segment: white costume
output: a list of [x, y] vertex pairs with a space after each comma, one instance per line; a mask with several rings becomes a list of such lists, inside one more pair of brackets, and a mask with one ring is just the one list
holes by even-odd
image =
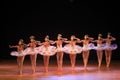
[[98, 45], [93, 47], [95, 48], [92, 49], [97, 50], [104, 50], [105, 45], [103, 44], [96, 44]]
[[118, 45], [117, 47], [117, 44], [106, 44], [108, 43], [104, 44], [105, 45], [104, 48], [106, 50], [113, 50], [117, 49]]
[[24, 52], [26, 55], [32, 55], [33, 53], [33, 55], [38, 53], [37, 47], [35, 48], [33, 48], [29, 47], [25, 49]]
[[88, 43], [90, 44], [84, 45], [83, 44], [82, 51], [86, 51], [89, 50], [94, 49], [94, 44], [92, 43]]
[[72, 54], [77, 54], [82, 52], [82, 48], [81, 47], [77, 45], [71, 46], [70, 44], [66, 44], [63, 48], [65, 53]]
[[9, 54], [12, 56], [25, 56], [26, 55], [23, 50], [21, 51], [17, 52], [19, 51], [13, 51]]
[[63, 49], [62, 45], [58, 46], [57, 47], [57, 52], [63, 52], [64, 51], [64, 47]]
[[50, 46], [46, 47], [43, 45], [39, 47], [38, 48], [38, 53], [42, 55], [51, 56], [55, 54], [56, 52], [57, 51], [55, 46]]

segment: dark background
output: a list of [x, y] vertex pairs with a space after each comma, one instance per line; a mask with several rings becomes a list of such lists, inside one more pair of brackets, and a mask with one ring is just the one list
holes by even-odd
[[[53, 0], [45, 1], [47, 0], [31, 1], [22, 1], [16, 0], [18, 1], [7, 1], [9, 2], [4, 1], [3, 8], [1, 8], [1, 14], [2, 12], [1, 19], [1, 25], [2, 23], [0, 34], [1, 38], [0, 43], [0, 51], [1, 57], [0, 55], [0, 60], [11, 60], [16, 58], [12, 56], [10, 56], [10, 52], [14, 50], [13, 49], [9, 49], [8, 45], [15, 45], [17, 44], [19, 39], [24, 39], [25, 43], [29, 43], [29, 36], [32, 35], [36, 36], [37, 41], [38, 40], [43, 41], [45, 36], [49, 35], [51, 40], [56, 40], [57, 34], [60, 33], [65, 37], [70, 38], [70, 36], [74, 34], [77, 38], [83, 39], [83, 36], [86, 34], [97, 39], [97, 34], [101, 33], [105, 39], [109, 31], [117, 40], [112, 43], [114, 43], [118, 44], [118, 48], [117, 49], [113, 51], [112, 59], [115, 60], [120, 60], [120, 56], [119, 41], [120, 40], [119, 35], [120, 37], [119, 28], [119, 15], [120, 17], [119, 10], [119, 6], [118, 2], [112, 1], [106, 2], [102, 1], [98, 1], [92, 2], [93, 1], [75, 0]], [[91, 51], [90, 58], [90, 59], [94, 60], [98, 60], [96, 56], [95, 51]], [[67, 60], [69, 57], [66, 53], [64, 57]], [[77, 55], [77, 59], [81, 58], [80, 54], [78, 57]], [[42, 56], [38, 56], [38, 59], [41, 59]], [[54, 57], [53, 55], [52, 59], [56, 59], [55, 55]]]

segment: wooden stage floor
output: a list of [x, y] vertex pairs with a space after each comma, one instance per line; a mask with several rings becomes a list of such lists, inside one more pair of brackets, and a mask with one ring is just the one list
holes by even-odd
[[1, 61], [0, 64], [0, 80], [120, 80], [120, 61], [111, 61], [111, 65], [109, 69], [105, 67], [105, 63], [102, 63], [102, 65], [101, 69], [98, 69], [97, 67], [97, 63], [98, 62], [94, 63], [96, 61], [92, 61], [88, 63], [88, 65], [87, 70], [84, 70], [82, 61], [80, 64], [76, 63], [75, 72], [71, 71], [71, 67], [69, 62], [64, 63], [63, 66], [63, 70], [60, 74], [57, 70], [57, 67], [56, 62], [52, 62], [52, 60], [49, 65], [49, 69], [48, 73], [45, 73], [43, 63], [39, 64], [41, 62], [37, 62], [36, 72], [33, 76], [31, 73], [31, 65], [29, 63], [31, 62], [25, 62], [23, 68], [23, 75], [18, 75], [17, 72], [17, 66], [15, 61]]

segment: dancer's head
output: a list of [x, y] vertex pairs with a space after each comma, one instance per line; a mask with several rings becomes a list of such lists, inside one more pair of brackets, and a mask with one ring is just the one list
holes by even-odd
[[108, 33], [107, 36], [109, 38], [111, 38], [111, 33]]
[[58, 40], [62, 39], [62, 35], [60, 34], [59, 33], [57, 38]]
[[102, 34], [98, 34], [98, 40], [102, 39]]
[[35, 36], [31, 35], [33, 36], [30, 36], [30, 40], [31, 42], [35, 41]]
[[84, 39], [88, 39], [88, 35], [86, 35], [85, 34]]
[[45, 37], [45, 41], [49, 41], [49, 36], [48, 35]]
[[24, 41], [22, 40], [24, 39], [20, 39], [18, 43], [20, 45], [22, 45]]
[[71, 38], [71, 40], [74, 40], [75, 39], [75, 35], [72, 35]]

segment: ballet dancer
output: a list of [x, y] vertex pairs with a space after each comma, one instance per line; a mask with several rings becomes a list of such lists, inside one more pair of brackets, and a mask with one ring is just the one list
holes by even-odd
[[105, 47], [105, 51], [106, 63], [106, 67], [109, 68], [111, 60], [112, 50], [115, 50], [117, 48], [117, 44], [112, 44], [112, 41], [115, 41], [117, 39], [112, 36], [111, 37], [111, 33], [109, 33], [108, 32], [107, 37], [105, 41], [106, 41]]
[[50, 56], [51, 56], [55, 55], [56, 51], [56, 47], [49, 44], [54, 44], [54, 41], [50, 40], [49, 41], [49, 37], [48, 34], [45, 38], [45, 42], [40, 43], [43, 45], [39, 47], [38, 53], [41, 55], [43, 55], [44, 64], [45, 68], [45, 72], [48, 73], [48, 68]]
[[97, 53], [98, 63], [98, 68], [102, 67], [101, 66], [103, 54], [104, 47], [103, 42], [106, 41], [102, 38], [102, 34], [98, 34], [98, 39], [93, 41], [93, 42], [97, 43], [97, 46], [94, 47], [94, 51], [95, 49]]
[[82, 51], [82, 55], [84, 64], [84, 69], [86, 70], [87, 69], [87, 65], [90, 51], [93, 47], [95, 45], [91, 43], [89, 43], [93, 41], [93, 38], [89, 37], [88, 35], [84, 35], [84, 39], [80, 41], [82, 42], [80, 43], [83, 43]]
[[27, 48], [26, 48], [24, 52], [28, 55], [30, 55], [31, 64], [32, 68], [32, 74], [35, 74], [36, 68], [36, 64], [37, 54], [38, 52], [36, 47], [38, 43], [37, 42], [35, 39], [35, 36], [31, 35], [33, 36], [28, 37], [30, 38], [30, 42], [27, 46], [29, 47]]
[[57, 42], [56, 40], [55, 42], [57, 46], [57, 54], [56, 55], [57, 59], [58, 71], [62, 71], [63, 58], [64, 53], [63, 50], [63, 45], [62, 47], [63, 42], [67, 40], [67, 38], [62, 38], [62, 35], [60, 34], [58, 34], [57, 38]]
[[80, 39], [75, 37], [73, 34], [71, 37], [71, 40], [69, 41], [65, 41], [65, 43], [69, 43], [65, 45], [64, 48], [64, 52], [69, 54], [72, 68], [72, 71], [74, 71], [76, 60], [76, 54], [81, 53], [82, 52], [82, 48], [78, 45], [75, 44], [80, 42]]
[[25, 46], [23, 39], [20, 39], [18, 43], [18, 45], [13, 46], [9, 45], [10, 48], [17, 48], [17, 51], [12, 51], [10, 54], [13, 56], [17, 56], [17, 57], [18, 71], [21, 76], [23, 72], [22, 73], [23, 67], [23, 65], [25, 54], [24, 52]]

